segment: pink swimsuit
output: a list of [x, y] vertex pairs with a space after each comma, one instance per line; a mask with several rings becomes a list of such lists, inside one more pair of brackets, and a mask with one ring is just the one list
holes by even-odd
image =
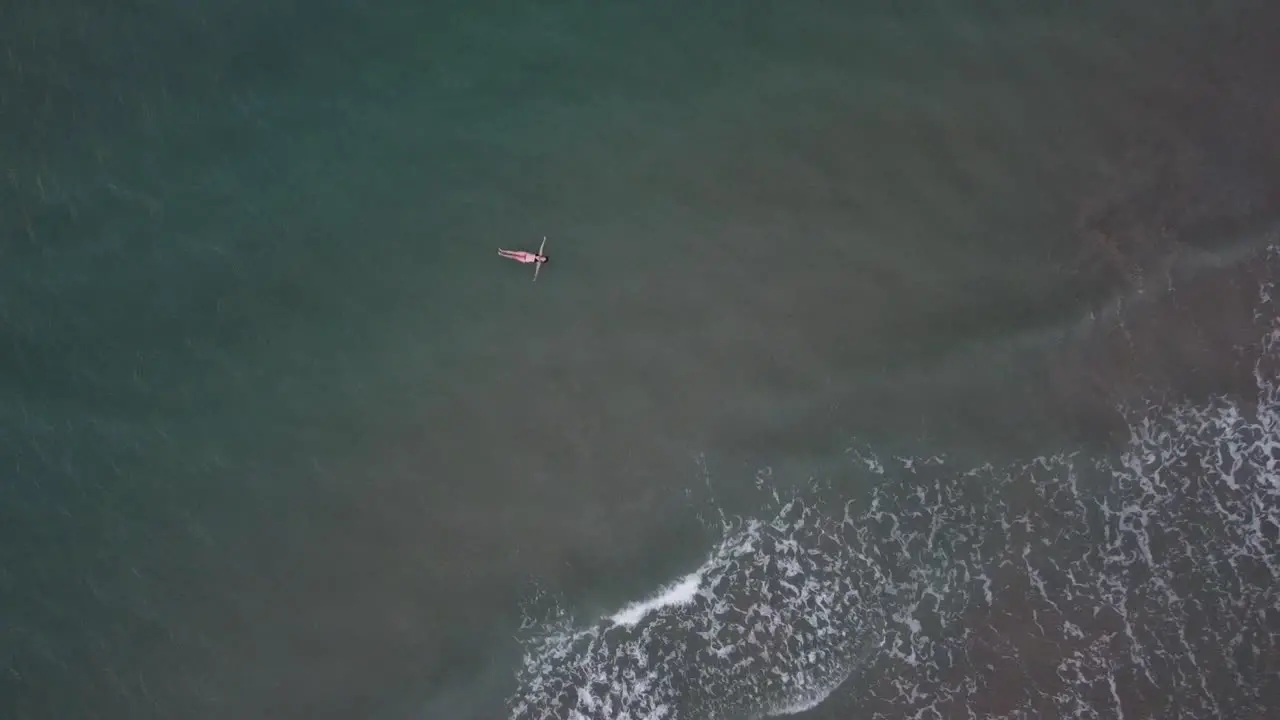
[[526, 264], [545, 261], [545, 257], [537, 254], [525, 251], [515, 251], [500, 249], [498, 251], [501, 256]]

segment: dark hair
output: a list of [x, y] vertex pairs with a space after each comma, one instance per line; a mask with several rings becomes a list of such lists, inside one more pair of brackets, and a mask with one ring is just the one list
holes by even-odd
[[541, 259], [540, 262], [545, 263], [549, 261], [549, 256], [544, 255], [540, 255]]

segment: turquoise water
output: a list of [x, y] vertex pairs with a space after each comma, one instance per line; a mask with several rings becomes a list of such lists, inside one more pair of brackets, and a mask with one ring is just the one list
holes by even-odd
[[[1110, 487], [1097, 462], [1132, 448], [1136, 420], [1114, 409], [1211, 398], [1266, 408], [1266, 301], [1277, 201], [1273, 15], [1248, 3], [1114, 9], [1103, 3], [1040, 11], [1000, 2], [892, 10], [832, 3], [692, 9], [675, 3], [431, 8], [325, 3], [9, 4], [0, 19], [0, 511], [0, 699], [7, 717], [571, 717], [738, 717], [793, 707], [829, 681], [845, 683], [811, 712], [916, 712], [876, 682], [905, 675], [890, 647], [924, 649], [922, 634], [892, 635], [898, 608], [870, 598], [924, 591], [896, 576], [943, 561], [925, 552], [884, 550], [902, 539], [886, 523], [831, 550], [798, 530], [776, 530], [819, 558], [801, 574], [862, 593], [829, 596], [833, 608], [873, 619], [807, 667], [756, 658], [761, 672], [719, 671], [684, 634], [735, 623], [695, 603], [602, 642], [588, 662], [558, 646], [698, 568], [794, 627], [825, 622], [715, 559], [736, 558], [797, 491], [820, 529], [873, 498], [966, 528], [1010, 524], [1036, 483], [1015, 471], [978, 474], [991, 506], [961, 503], [966, 469], [1044, 461], [1062, 474], [1072, 451]], [[935, 641], [964, 624], [994, 632], [1037, 598], [1030, 572], [997, 579], [993, 598], [937, 591]], [[916, 701], [974, 677], [970, 708], [1000, 705], [978, 660], [938, 643]], [[1270, 465], [1259, 459], [1258, 480], [1221, 507], [1254, 507], [1259, 532], [1195, 539], [1227, 555], [1267, 556]], [[1276, 681], [1257, 668], [1228, 690], [1214, 677], [1184, 707], [1244, 708]], [[1105, 545], [1108, 524], [1030, 504], [1044, 536]], [[617, 692], [615, 649], [685, 659], [655, 671], [654, 690]], [[1273, 617], [1206, 615], [1196, 622], [1274, 650]], [[1012, 536], [990, 537], [986, 556], [953, 539], [952, 567], [974, 573], [1018, 549]], [[545, 234], [552, 259], [536, 283], [493, 249], [535, 246]], [[926, 501], [892, 458], [948, 460]], [[1146, 593], [1145, 580], [1064, 549], [1120, 595]], [[1133, 669], [1166, 646], [1138, 644], [1090, 656]], [[1275, 593], [1243, 569], [1238, 596], [1265, 606]], [[1176, 669], [1154, 668], [1139, 695], [1169, 690]], [[1154, 494], [1153, 519], [1178, 518], [1175, 494]], [[1140, 480], [1125, 475], [1114, 496], [1141, 506]], [[1032, 697], [1053, 683], [1031, 676], [1014, 687]], [[550, 656], [518, 641], [551, 636]]]

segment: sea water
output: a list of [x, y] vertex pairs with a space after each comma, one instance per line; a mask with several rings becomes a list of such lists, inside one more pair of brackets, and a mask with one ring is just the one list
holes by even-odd
[[[858, 3], [456, 5], [198, 1], [124, 6], [16, 0], [0, 8], [0, 714], [7, 718], [585, 718], [1241, 716], [1274, 714], [1276, 629], [1275, 312], [1277, 172], [1274, 14], [1266, 4], [946, 3], [884, 8]], [[551, 259], [535, 283], [497, 247], [533, 248], [545, 234]]]

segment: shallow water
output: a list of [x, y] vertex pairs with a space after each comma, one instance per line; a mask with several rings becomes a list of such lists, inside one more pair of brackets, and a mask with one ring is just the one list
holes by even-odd
[[[679, 5], [439, 10], [332, 3], [192, 3], [111, 11], [82, 3], [12, 3], [0, 14], [0, 458], [0, 696], [9, 717], [750, 717], [805, 709], [814, 716], [1115, 715], [1263, 714], [1275, 693], [1274, 492], [1271, 303], [1278, 202], [1274, 14], [1260, 4], [1031, 10], [1009, 3], [892, 11], [830, 3], [698, 12]], [[678, 603], [618, 627], [608, 619], [700, 568]], [[493, 248], [533, 246], [545, 234], [552, 259], [536, 283]]]

